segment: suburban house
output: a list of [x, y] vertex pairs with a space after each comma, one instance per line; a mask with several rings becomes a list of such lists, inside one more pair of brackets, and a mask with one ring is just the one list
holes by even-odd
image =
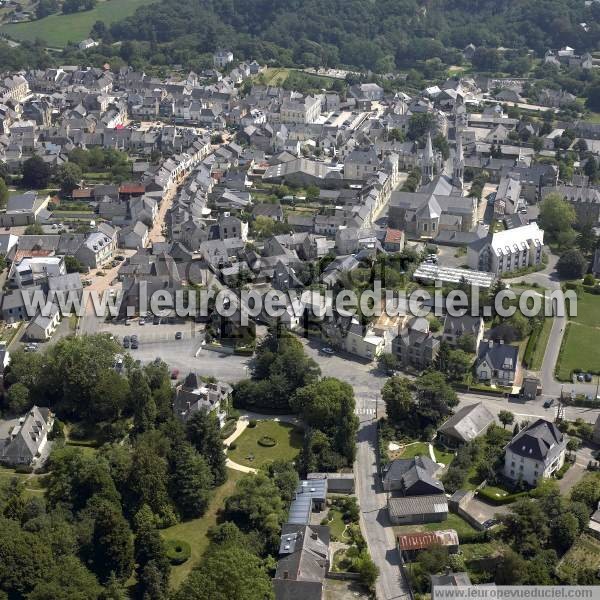
[[134, 249], [139, 249], [145, 247], [147, 244], [149, 236], [149, 231], [147, 225], [138, 220], [134, 225], [130, 225], [125, 227], [119, 231], [119, 246], [123, 248]]
[[543, 419], [539, 419], [519, 432], [506, 447], [504, 469], [504, 475], [509, 479], [515, 482], [522, 481], [532, 486], [536, 485], [539, 479], [550, 476], [561, 468], [564, 463], [566, 450], [567, 440], [566, 436], [552, 423]]
[[97, 231], [89, 234], [75, 255], [77, 259], [85, 265], [94, 269], [100, 267], [112, 258], [113, 248], [112, 240], [104, 233]]
[[56, 304], [52, 304], [48, 309], [44, 308], [43, 312], [40, 310], [27, 327], [23, 335], [27, 341], [42, 342], [49, 340], [56, 330], [61, 319], [61, 313], [59, 308]]
[[29, 225], [44, 219], [50, 214], [47, 209], [48, 203], [50, 198], [48, 195], [44, 196], [40, 196], [36, 191], [28, 191], [23, 194], [10, 196], [8, 200], [6, 210], [0, 213], [0, 225], [6, 227]]
[[184, 422], [190, 419], [193, 414], [199, 410], [203, 410], [207, 412], [215, 412], [219, 420], [221, 427], [224, 425], [227, 413], [227, 407], [228, 399], [232, 391], [231, 385], [221, 382], [212, 382], [206, 383], [199, 379], [195, 373], [189, 373], [185, 379], [183, 384], [177, 387], [174, 405], [174, 411], [176, 416]]
[[407, 525], [420, 524], [445, 521], [448, 517], [448, 502], [444, 493], [405, 497], [388, 497], [388, 512], [390, 520], [393, 525]]
[[403, 367], [412, 367], [418, 370], [423, 370], [431, 366], [439, 351], [440, 342], [440, 338], [435, 337], [424, 320], [416, 319], [411, 325], [392, 340], [392, 353], [396, 356]]
[[482, 402], [463, 407], [438, 428], [438, 433], [437, 438], [441, 443], [450, 448], [455, 448], [471, 441], [484, 433], [491, 424], [495, 421], [494, 416], [484, 404]]
[[457, 587], [471, 587], [472, 584], [468, 573], [464, 572], [449, 572], [437, 575], [431, 575], [430, 577], [432, 593], [432, 597], [434, 597], [434, 591], [436, 586], [442, 586], [446, 587], [450, 586]]
[[473, 316], [466, 314], [460, 317], [447, 315], [445, 318], [442, 339], [452, 346], [456, 346], [459, 339], [465, 336], [469, 336], [473, 338], [474, 343], [473, 347], [473, 351], [480, 346], [479, 344], [483, 338], [484, 330], [484, 319], [480, 316]]
[[328, 487], [328, 483], [327, 479], [308, 479], [299, 481], [297, 489], [289, 507], [287, 523], [301, 525], [309, 525], [313, 511], [319, 512], [325, 510]]
[[300, 598], [308, 600], [321, 600], [323, 593], [323, 584], [330, 565], [330, 532], [329, 527], [318, 525], [301, 525], [286, 523], [282, 528], [279, 556], [273, 583], [276, 600], [290, 600], [294, 598]]
[[404, 496], [427, 495], [444, 493], [444, 488], [441, 482], [435, 478], [435, 474], [439, 471], [440, 466], [428, 457], [424, 456], [420, 456], [409, 459], [397, 459], [392, 461], [387, 467], [382, 477], [383, 483], [383, 489], [388, 492], [398, 492]]
[[475, 367], [477, 377], [480, 381], [489, 382], [490, 384], [504, 386], [508, 387], [513, 385], [518, 367], [518, 347], [502, 343], [495, 343], [490, 340], [483, 340], [480, 344], [478, 350], [478, 356], [476, 360]]
[[47, 435], [52, 429], [54, 421], [54, 415], [48, 408], [33, 406], [25, 416], [15, 420], [0, 422], [0, 463], [11, 466], [24, 465], [36, 465], [40, 460], [47, 443]]
[[475, 241], [468, 246], [467, 255], [468, 267], [475, 270], [490, 272], [499, 275], [506, 272], [511, 272], [529, 267], [536, 266], [542, 263], [544, 239], [544, 231], [539, 228], [538, 224], [534, 222], [524, 226], [498, 232]]

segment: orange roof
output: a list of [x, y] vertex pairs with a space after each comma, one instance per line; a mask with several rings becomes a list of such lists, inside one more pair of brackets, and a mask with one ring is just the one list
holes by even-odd
[[90, 188], [82, 188], [80, 189], [74, 189], [72, 193], [72, 197], [75, 198], [91, 198], [92, 196], [93, 190]]
[[128, 194], [132, 194], [136, 193], [143, 194], [145, 191], [145, 185], [132, 183], [130, 184], [124, 184], [119, 187], [119, 193]]
[[403, 231], [396, 229], [388, 228], [386, 231], [385, 242], [394, 243], [401, 243], [403, 236]]
[[13, 261], [18, 263], [21, 259], [26, 258], [41, 257], [53, 255], [53, 250], [46, 250], [30, 249], [28, 250], [17, 250], [14, 257]]
[[414, 532], [403, 534], [397, 534], [397, 540], [398, 546], [400, 550], [418, 550], [428, 548], [437, 544], [446, 546], [459, 545], [457, 531], [450, 529], [449, 530], [428, 532]]

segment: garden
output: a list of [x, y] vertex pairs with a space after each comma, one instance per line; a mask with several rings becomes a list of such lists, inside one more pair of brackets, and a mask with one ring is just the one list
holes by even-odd
[[250, 424], [238, 439], [230, 445], [228, 456], [233, 462], [253, 468], [263, 467], [277, 459], [288, 461], [295, 460], [302, 446], [303, 436], [301, 429], [291, 424], [268, 420], [261, 420]]

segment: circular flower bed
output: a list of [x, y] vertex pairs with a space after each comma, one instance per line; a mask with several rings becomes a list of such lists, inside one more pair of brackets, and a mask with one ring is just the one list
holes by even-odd
[[180, 565], [184, 563], [189, 559], [191, 552], [191, 547], [187, 542], [180, 540], [168, 540], [165, 542], [166, 548], [166, 554], [168, 559], [172, 565]]
[[274, 447], [277, 443], [277, 442], [273, 437], [267, 436], [262, 436], [262, 437], [258, 439], [258, 444], [264, 447]]

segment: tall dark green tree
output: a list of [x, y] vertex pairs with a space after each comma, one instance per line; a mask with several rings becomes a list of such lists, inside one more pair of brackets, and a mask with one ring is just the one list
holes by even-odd
[[51, 173], [51, 168], [39, 155], [34, 155], [28, 159], [23, 163], [22, 184], [33, 189], [40, 189], [47, 188], [50, 181]]
[[188, 422], [187, 429], [188, 438], [192, 444], [209, 465], [215, 486], [221, 485], [227, 480], [226, 460], [222, 441], [220, 435], [220, 427], [218, 419], [215, 414], [200, 410], [193, 414]]

